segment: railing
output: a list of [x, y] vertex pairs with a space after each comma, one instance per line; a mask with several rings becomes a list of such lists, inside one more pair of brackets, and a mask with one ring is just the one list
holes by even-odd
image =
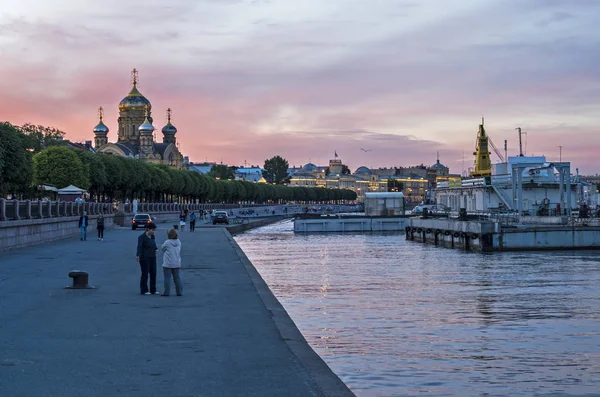
[[[116, 206], [112, 203], [97, 203], [85, 202], [81, 203], [60, 201], [27, 200], [23, 201], [0, 198], [0, 221], [10, 221], [79, 216], [85, 211], [88, 215], [111, 214], [121, 211], [126, 214], [141, 213], [154, 214], [158, 213], [188, 211], [206, 211], [210, 212], [215, 209], [226, 210], [232, 215], [243, 216], [251, 212], [253, 217], [271, 215], [291, 215], [298, 212], [303, 212], [307, 206], [317, 208], [311, 205], [289, 204], [233, 204], [205, 203], [201, 204], [183, 203], [137, 203], [136, 212], [132, 203], [122, 203]], [[341, 208], [352, 207], [347, 205], [320, 205], [320, 209], [332, 207], [338, 212]]]
[[81, 216], [85, 210], [89, 215], [110, 214], [114, 211], [111, 203], [82, 203], [59, 201], [42, 201], [44, 200], [33, 201], [29, 200], [23, 201], [0, 198], [0, 221], [30, 220], [35, 219], [52, 218], [74, 216]]

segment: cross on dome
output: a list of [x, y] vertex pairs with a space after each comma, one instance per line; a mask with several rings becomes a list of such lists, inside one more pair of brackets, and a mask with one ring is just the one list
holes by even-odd
[[132, 80], [134, 87], [137, 85], [138, 79], [138, 71], [135, 67], [132, 71]]

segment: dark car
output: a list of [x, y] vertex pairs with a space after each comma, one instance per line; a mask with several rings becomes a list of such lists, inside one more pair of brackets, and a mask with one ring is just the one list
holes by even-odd
[[226, 211], [215, 211], [212, 217], [212, 222], [214, 226], [218, 223], [229, 224], [228, 215]]
[[151, 222], [152, 224], [152, 217], [148, 214], [137, 214], [133, 217], [132, 222], [132, 230], [136, 230], [138, 228], [146, 228]]

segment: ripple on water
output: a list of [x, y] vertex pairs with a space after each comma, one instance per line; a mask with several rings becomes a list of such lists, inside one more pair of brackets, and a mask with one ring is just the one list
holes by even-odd
[[479, 254], [439, 248], [407, 241], [400, 234], [294, 234], [291, 222], [283, 222], [240, 234], [235, 238], [294, 321], [311, 346], [358, 396], [408, 396], [425, 394], [439, 396], [545, 396], [596, 395], [600, 389], [600, 260], [597, 252], [548, 252]]

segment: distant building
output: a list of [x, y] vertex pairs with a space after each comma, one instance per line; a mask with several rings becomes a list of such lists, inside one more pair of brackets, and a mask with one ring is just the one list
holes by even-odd
[[403, 192], [367, 192], [364, 199], [365, 207], [365, 214], [368, 216], [383, 216], [404, 215], [405, 211], [405, 202]]
[[343, 173], [345, 166], [340, 158], [336, 158], [329, 161], [329, 166], [318, 166], [312, 163], [308, 163], [299, 169], [294, 168], [290, 181], [289, 186], [318, 187], [333, 189], [346, 189], [351, 190], [357, 193], [357, 199], [362, 201], [366, 192], [383, 192], [387, 191], [387, 182], [381, 180], [377, 175], [373, 175], [368, 168], [364, 167], [359, 168], [364, 173], [346, 174]]
[[216, 165], [216, 163], [212, 162], [207, 162], [199, 163], [187, 162], [189, 163], [185, 164], [185, 168], [189, 170], [197, 172], [201, 174], [207, 174], [211, 171], [212, 167]]
[[[491, 175], [478, 178], [470, 178], [459, 181], [438, 182], [438, 186], [435, 192], [437, 203], [445, 205], [455, 211], [464, 208], [468, 211], [512, 211], [532, 215], [556, 215], [567, 214], [582, 203], [582, 191], [589, 189], [589, 184], [578, 177], [570, 175], [570, 162], [547, 162], [545, 156], [513, 156], [508, 158], [508, 163], [492, 164], [491, 169]], [[586, 197], [586, 203], [594, 205], [593, 197]]]
[[92, 141], [88, 140], [83, 143], [67, 141], [62, 142], [66, 142], [66, 146], [72, 148], [85, 151], [88, 151], [92, 153], [97, 153], [97, 151], [93, 148], [92, 143]]
[[238, 167], [234, 174], [236, 180], [240, 180], [245, 181], [256, 183], [262, 181], [263, 179], [262, 173], [263, 169], [259, 167]]

